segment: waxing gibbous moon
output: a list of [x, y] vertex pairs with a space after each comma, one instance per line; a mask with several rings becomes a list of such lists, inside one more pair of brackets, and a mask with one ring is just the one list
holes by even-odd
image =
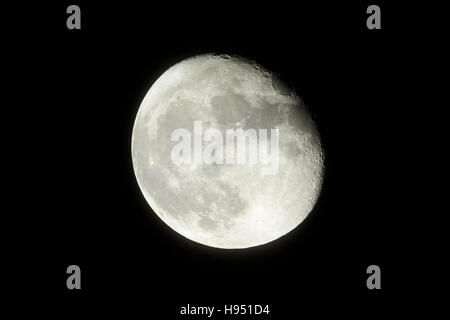
[[[277, 77], [256, 63], [240, 57], [224, 55], [202, 55], [187, 59], [173, 66], [161, 75], [148, 91], [140, 106], [135, 121], [132, 136], [132, 161], [138, 184], [146, 200], [156, 214], [172, 229], [189, 239], [208, 246], [228, 249], [258, 246], [275, 240], [297, 227], [313, 209], [321, 189], [324, 169], [323, 152], [317, 127], [300, 98]], [[225, 129], [279, 129], [279, 167], [276, 174], [261, 175], [261, 164], [174, 164], [171, 158], [171, 152], [176, 142], [170, 140], [172, 132], [181, 127], [193, 133], [194, 121], [202, 121], [204, 129], [215, 128], [225, 133]]]

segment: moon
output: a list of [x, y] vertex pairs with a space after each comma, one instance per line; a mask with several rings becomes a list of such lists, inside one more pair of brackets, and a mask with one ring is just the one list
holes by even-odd
[[[176, 64], [163, 73], [150, 88], [139, 107], [132, 132], [131, 151], [134, 171], [140, 190], [153, 211], [172, 229], [190, 240], [215, 248], [240, 249], [262, 245], [280, 238], [298, 226], [313, 209], [321, 190], [324, 171], [324, 156], [319, 133], [308, 109], [294, 91], [284, 84], [280, 78], [255, 62], [237, 56], [205, 54], [189, 58]], [[279, 129], [279, 169], [275, 175], [261, 175], [262, 164], [225, 164], [175, 165], [171, 159], [171, 151], [175, 143], [171, 139], [172, 132], [180, 127], [193, 132], [194, 121], [202, 121], [204, 129], [215, 128], [223, 132], [227, 129]]]

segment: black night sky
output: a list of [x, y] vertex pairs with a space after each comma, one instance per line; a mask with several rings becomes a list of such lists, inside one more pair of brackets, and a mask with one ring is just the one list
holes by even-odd
[[[394, 18], [400, 11], [382, 2], [382, 30], [366, 29], [366, 8], [370, 3], [309, 5], [310, 1], [244, 3], [218, 2], [156, 5], [152, 3], [64, 1], [56, 4], [35, 4], [19, 14], [33, 28], [17, 22], [14, 27], [26, 37], [13, 38], [21, 68], [16, 80], [28, 91], [14, 93], [25, 116], [23, 130], [34, 130], [26, 139], [35, 169], [23, 165], [30, 172], [32, 196], [18, 199], [19, 212], [34, 210], [24, 229], [31, 237], [25, 240], [17, 238], [17, 245], [24, 249], [21, 266], [26, 269], [36, 261], [40, 265], [35, 287], [17, 283], [17, 290], [35, 297], [33, 301], [56, 315], [112, 316], [119, 312], [128, 313], [127, 318], [156, 319], [184, 319], [178, 313], [181, 305], [270, 304], [271, 315], [252, 318], [279, 319], [336, 316], [358, 319], [375, 318], [389, 314], [397, 315], [398, 297], [405, 295], [406, 276], [403, 272], [409, 250], [400, 233], [406, 212], [402, 206], [405, 161], [401, 161], [402, 125], [399, 119], [405, 108], [399, 95], [403, 63], [408, 57], [402, 53], [402, 27]], [[297, 92], [310, 108], [319, 128], [325, 152], [326, 173], [322, 192], [314, 210], [300, 226], [285, 236], [266, 245], [243, 250], [214, 249], [191, 241], [174, 232], [153, 213], [141, 194], [133, 172], [130, 149], [133, 122], [140, 103], [150, 86], [167, 68], [186, 58], [200, 53], [224, 53], [242, 55], [281, 75]], [[82, 291], [66, 289], [66, 267], [72, 264], [80, 265], [82, 272]], [[71, 4], [79, 4], [82, 14], [82, 30], [67, 30], [65, 9]], [[372, 264], [379, 265], [382, 271], [382, 290], [368, 290], [366, 268]]]

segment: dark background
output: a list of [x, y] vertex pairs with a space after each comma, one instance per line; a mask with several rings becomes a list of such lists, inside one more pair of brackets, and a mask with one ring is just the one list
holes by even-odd
[[[371, 2], [357, 4], [286, 2], [254, 3], [210, 2], [203, 4], [100, 2], [75, 1], [55, 4], [36, 4], [19, 9], [19, 16], [10, 27], [24, 32], [22, 37], [10, 37], [16, 50], [10, 62], [18, 70], [12, 80], [27, 89], [14, 92], [23, 126], [11, 133], [23, 138], [28, 150], [21, 159], [31, 195], [17, 199], [17, 212], [26, 221], [22, 231], [29, 236], [13, 239], [22, 249], [14, 261], [24, 267], [23, 278], [35, 269], [34, 286], [27, 281], [17, 287], [22, 294], [29, 294], [39, 307], [59, 316], [76, 315], [111, 316], [123, 312], [150, 319], [181, 319], [179, 308], [185, 304], [219, 307], [224, 304], [271, 304], [271, 315], [259, 318], [285, 319], [313, 315], [318, 317], [335, 315], [361, 319], [404, 314], [404, 298], [415, 295], [409, 288], [410, 245], [405, 239], [407, 211], [403, 205], [406, 162], [401, 159], [403, 144], [403, 124], [399, 117], [405, 110], [401, 95], [405, 64], [404, 44], [408, 30], [400, 21], [401, 10], [378, 0], [382, 13], [382, 30], [368, 30], [366, 8]], [[203, 53], [225, 53], [242, 55], [277, 73], [293, 87], [311, 109], [320, 131], [325, 152], [326, 175], [322, 192], [314, 210], [302, 224], [284, 237], [263, 246], [242, 250], [221, 250], [197, 244], [174, 232], [153, 213], [141, 194], [133, 173], [130, 146], [133, 122], [141, 101], [152, 84], [167, 68], [188, 57]], [[72, 264], [80, 265], [82, 272], [82, 291], [66, 289], [66, 267]], [[66, 7], [71, 4], [81, 5], [82, 30], [66, 30]], [[366, 268], [372, 264], [380, 265], [382, 272], [382, 290], [368, 290]]]

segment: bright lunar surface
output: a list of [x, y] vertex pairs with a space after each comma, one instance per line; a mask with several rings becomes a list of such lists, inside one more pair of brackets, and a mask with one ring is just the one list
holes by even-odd
[[[312, 210], [321, 190], [324, 169], [323, 162], [323, 153], [317, 128], [301, 99], [277, 77], [254, 62], [243, 58], [225, 55], [202, 55], [190, 58], [171, 67], [157, 79], [144, 98], [137, 113], [132, 134], [132, 157], [135, 174], [142, 193], [154, 212], [171, 228], [185, 237], [202, 244], [219, 248], [244, 248], [261, 245], [277, 239], [297, 227]], [[183, 128], [194, 134], [194, 121], [202, 121], [204, 133], [208, 128], [216, 128], [225, 135], [226, 129], [266, 129], [270, 138], [270, 129], [279, 129], [279, 168], [276, 174], [262, 176], [260, 167], [268, 165], [262, 163], [250, 164], [174, 164], [171, 157], [172, 148], [179, 142], [170, 140], [173, 130]]]

